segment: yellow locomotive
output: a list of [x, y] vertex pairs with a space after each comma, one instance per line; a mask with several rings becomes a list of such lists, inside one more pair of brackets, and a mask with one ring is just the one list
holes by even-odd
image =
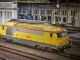
[[44, 21], [38, 21], [32, 20], [34, 21], [30, 20], [31, 21], [25, 20], [21, 20], [13, 19], [7, 22], [3, 25], [2, 26], [0, 30], [0, 34], [1, 38], [6, 38], [6, 40], [13, 42], [20, 43], [32, 46], [38, 46], [43, 47], [47, 48], [45, 47], [52, 49], [60, 51], [64, 51], [64, 49], [69, 47], [69, 37], [67, 35], [67, 31], [64, 29], [60, 27], [56, 26], [52, 26], [48, 23]]

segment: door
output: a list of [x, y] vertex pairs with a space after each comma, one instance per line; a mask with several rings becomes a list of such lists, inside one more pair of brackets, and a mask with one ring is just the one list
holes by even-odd
[[38, 16], [36, 14], [35, 16], [35, 20], [38, 20]]
[[54, 45], [54, 41], [53, 36], [54, 38], [53, 33], [50, 33], [49, 40], [49, 42], [51, 46]]
[[51, 16], [48, 16], [48, 22], [51, 22]]
[[66, 17], [62, 17], [62, 25], [66, 25], [66, 19], [67, 21]]
[[55, 16], [55, 22], [58, 26], [58, 20], [59, 22], [58, 16]]
[[75, 16], [71, 17], [71, 22], [72, 26], [75, 26], [75, 17], [73, 17]]

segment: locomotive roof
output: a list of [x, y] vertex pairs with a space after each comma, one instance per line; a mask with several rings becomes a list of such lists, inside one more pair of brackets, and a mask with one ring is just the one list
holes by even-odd
[[32, 20], [20, 19], [13, 19], [8, 22], [15, 22], [26, 23], [37, 24], [41, 24], [46, 23], [46, 21], [42, 21]]
[[44, 21], [35, 21], [37, 20], [31, 21], [33, 20], [28, 21], [24, 20], [13, 19], [11, 20], [10, 21], [5, 23], [4, 25], [6, 26], [16, 28], [14, 27], [19, 28], [27, 29], [36, 30], [42, 31], [55, 32], [64, 32], [66, 31], [62, 28], [58, 26], [53, 26], [45, 24], [41, 24], [46, 22]]

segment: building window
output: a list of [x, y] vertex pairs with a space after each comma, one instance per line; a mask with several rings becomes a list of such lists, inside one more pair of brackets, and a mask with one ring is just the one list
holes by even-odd
[[5, 19], [11, 19], [12, 17], [12, 12], [10, 11], [5, 11]]
[[67, 15], [67, 11], [65, 9], [65, 15]]
[[6, 18], [6, 10], [5, 12], [5, 20]]
[[71, 16], [74, 16], [76, 13], [76, 11], [71, 11]]
[[38, 16], [36, 14], [35, 16], [35, 20], [38, 20]]
[[0, 11], [0, 18], [2, 18], [2, 11]]
[[55, 21], [58, 22], [58, 18], [59, 17], [55, 16]]
[[62, 15], [67, 15], [67, 11], [66, 10], [62, 10]]
[[30, 15], [32, 13], [30, 9], [29, 13], [30, 11]]
[[7, 19], [9, 19], [9, 11], [7, 11]]
[[63, 17], [63, 22], [66, 22], [66, 17]]
[[33, 13], [32, 12], [29, 8], [28, 13], [29, 14]]
[[12, 12], [10, 10], [9, 14], [11, 20], [12, 17]]
[[25, 14], [26, 12], [26, 8], [23, 8], [26, 6], [23, 6], [22, 13]]
[[33, 13], [36, 14], [38, 13], [37, 10], [34, 10]]
[[47, 10], [47, 14], [51, 14], [51, 10]]
[[20, 8], [17, 9], [19, 9], [18, 12], [19, 14], [20, 12]]
[[44, 21], [44, 16], [41, 16], [41, 21]]
[[51, 16], [48, 16], [48, 22], [51, 22]]
[[25, 9], [24, 11], [23, 9], [23, 13], [26, 13]]
[[57, 11], [55, 11], [55, 15], [58, 15], [60, 13]]
[[45, 11], [43, 10], [41, 10], [41, 14], [44, 14]]

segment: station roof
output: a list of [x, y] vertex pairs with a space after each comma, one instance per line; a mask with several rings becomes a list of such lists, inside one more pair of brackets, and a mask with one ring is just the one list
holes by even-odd
[[50, 2], [57, 3], [80, 3], [80, 0], [50, 0]]
[[16, 1], [18, 0], [0, 0], [0, 2], [9, 2]]
[[[80, 0], [47, 0], [51, 3], [77, 3], [75, 4], [80, 3]], [[17, 1], [19, 0], [0, 0], [0, 2], [8, 2]], [[22, 1], [24, 0], [22, 0], [20, 0]], [[34, 0], [36, 1], [38, 0]], [[28, 0], [25, 0], [26, 1]]]
[[61, 3], [59, 4], [64, 3], [71, 4], [69, 3], [79, 4], [80, 2], [80, 0], [17, 0], [18, 2], [25, 3]]

